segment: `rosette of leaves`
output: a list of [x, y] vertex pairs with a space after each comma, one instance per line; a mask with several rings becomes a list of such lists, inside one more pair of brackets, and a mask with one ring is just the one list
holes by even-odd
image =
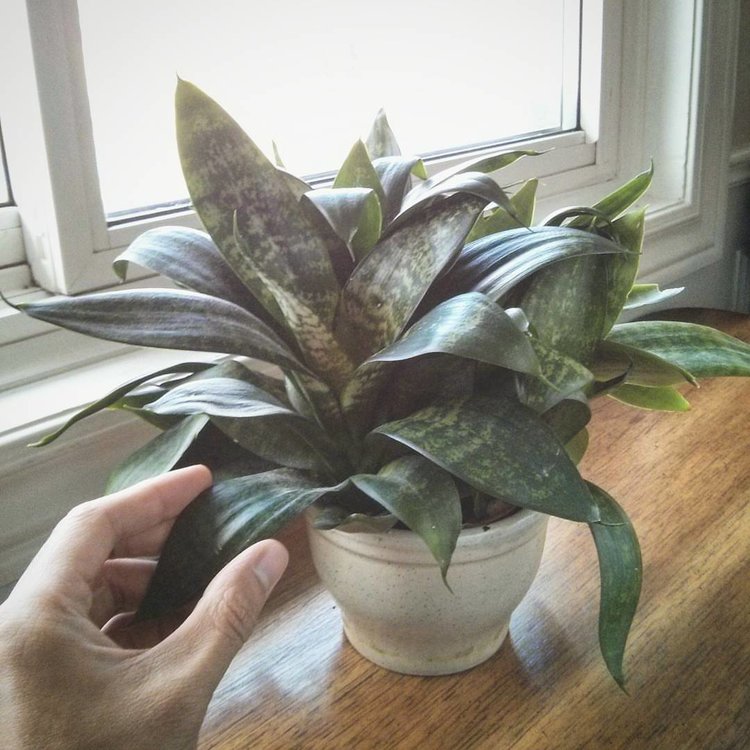
[[201, 461], [213, 469], [216, 482], [177, 518], [138, 616], [149, 618], [193, 600], [227, 560], [313, 505], [319, 527], [360, 530], [407, 526], [426, 542], [444, 579], [462, 525], [489, 522], [511, 509], [527, 508], [589, 525], [597, 548], [601, 577], [599, 639], [608, 669], [622, 686], [624, 646], [640, 592], [641, 566], [637, 538], [625, 513], [607, 493], [581, 477], [576, 465], [586, 449], [590, 399], [604, 394], [646, 408], [681, 409], [686, 402], [675, 386], [709, 376], [750, 374], [749, 347], [716, 331], [683, 323], [617, 323], [623, 310], [658, 301], [675, 291], [635, 283], [644, 225], [644, 211], [630, 209], [647, 188], [652, 171], [644, 172], [594, 206], [570, 209], [532, 227], [536, 181], [532, 179], [510, 194], [491, 175], [531, 151], [516, 151], [476, 159], [428, 177], [421, 159], [402, 155], [384, 114], [380, 112], [367, 139], [356, 143], [329, 188], [314, 189], [267, 158], [223, 109], [195, 86], [180, 80], [176, 92], [177, 140], [187, 186], [205, 231], [174, 227], [148, 230], [117, 258], [114, 269], [123, 280], [132, 262], [172, 279], [175, 288], [122, 290], [23, 304], [25, 313], [83, 333], [125, 343], [224, 354], [213, 364], [186, 362], [134, 380], [91, 404], [41, 443], [48, 443], [81, 419], [103, 408], [126, 409], [155, 425], [161, 432], [112, 472], [109, 491], [187, 464]]

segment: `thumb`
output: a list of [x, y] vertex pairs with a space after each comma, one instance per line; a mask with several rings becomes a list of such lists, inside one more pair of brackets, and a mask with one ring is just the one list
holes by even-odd
[[245, 550], [220, 571], [207, 588], [191, 614], [179, 628], [160, 645], [181, 651], [180, 655], [171, 654], [185, 667], [190, 664], [196, 680], [204, 683], [212, 691], [221, 679], [235, 655], [249, 637], [268, 596], [282, 575], [288, 563], [288, 552], [282, 544], [274, 540], [264, 540]]

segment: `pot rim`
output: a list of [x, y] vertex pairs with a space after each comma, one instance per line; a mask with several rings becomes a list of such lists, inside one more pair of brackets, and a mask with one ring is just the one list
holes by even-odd
[[[459, 535], [451, 566], [462, 563], [462, 556], [469, 560], [507, 553], [520, 546], [540, 532], [540, 527], [546, 527], [549, 515], [529, 509], [521, 509], [512, 514], [489, 524], [464, 528]], [[415, 557], [423, 558], [420, 562], [426, 565], [436, 566], [435, 560], [421, 538], [409, 529], [393, 529], [383, 532], [349, 532], [336, 529], [327, 530], [315, 529], [310, 521], [314, 509], [310, 508], [305, 513], [309, 533], [358, 555], [380, 558], [396, 562], [407, 556], [412, 565], [416, 562]]]

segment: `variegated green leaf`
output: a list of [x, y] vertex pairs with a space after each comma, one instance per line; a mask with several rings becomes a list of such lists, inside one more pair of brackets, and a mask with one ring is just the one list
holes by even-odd
[[133, 453], [110, 474], [105, 491], [111, 493], [127, 488], [143, 480], [163, 474], [174, 467], [207, 423], [209, 418], [204, 415], [195, 415], [187, 417], [157, 436]]
[[415, 450], [482, 492], [507, 500], [514, 504], [572, 520], [592, 522], [599, 520], [598, 508], [563, 447], [551, 431], [533, 411], [512, 400], [499, 397], [474, 397], [465, 399], [435, 404], [400, 420], [382, 425], [373, 432], [387, 436]]
[[178, 385], [148, 405], [147, 409], [155, 414], [176, 415], [205, 414], [209, 416], [239, 418], [295, 414], [291, 410], [283, 405], [274, 397], [249, 382], [227, 377], [215, 377], [197, 380], [192, 380]]
[[365, 188], [322, 188], [307, 193], [305, 198], [312, 201], [337, 234], [350, 250], [355, 261], [359, 261], [369, 251], [379, 238], [382, 225], [382, 217], [379, 199], [373, 190]]
[[401, 151], [395, 136], [391, 128], [386, 115], [385, 110], [381, 108], [377, 114], [365, 142], [368, 154], [372, 160], [383, 157], [401, 156]]
[[141, 376], [128, 382], [112, 391], [108, 394], [77, 412], [64, 423], [61, 427], [34, 443], [29, 447], [39, 447], [47, 445], [56, 439], [76, 423], [87, 417], [104, 409], [115, 405], [129, 393], [143, 384], [169, 374], [178, 373], [193, 373], [212, 368], [212, 364], [207, 362], [189, 362], [175, 365]]
[[[310, 353], [306, 343], [317, 327], [330, 330], [338, 303], [339, 287], [325, 244], [279, 171], [223, 109], [192, 84], [180, 80], [177, 90], [177, 131], [179, 152], [188, 189], [198, 214], [222, 253], [240, 279], [252, 289], [263, 305], [277, 316], [279, 310], [306, 355]], [[269, 307], [268, 294], [274, 302]]]
[[397, 341], [373, 355], [363, 366], [373, 362], [398, 361], [433, 353], [444, 353], [475, 360], [525, 373], [541, 374], [539, 362], [529, 337], [518, 329], [511, 318], [498, 305], [480, 293], [467, 293], [445, 301], [430, 311], [406, 331]]
[[513, 217], [504, 207], [500, 206], [479, 217], [467, 238], [467, 243], [500, 232], [518, 228], [520, 223], [528, 227], [532, 225], [534, 216], [535, 201], [538, 179], [530, 179], [509, 199], [514, 211]]
[[598, 556], [601, 586], [599, 621], [599, 643], [604, 660], [611, 675], [623, 689], [625, 683], [623, 660], [627, 639], [640, 597], [642, 577], [642, 568], [640, 548], [635, 531], [625, 512], [610, 495], [592, 483], [587, 483], [592, 495], [598, 504], [602, 522], [590, 524]]
[[542, 416], [543, 421], [547, 424], [561, 442], [567, 447], [570, 442], [582, 432], [591, 419], [591, 411], [585, 399], [572, 399], [564, 399], [545, 412]]
[[651, 183], [653, 175], [653, 162], [649, 169], [640, 173], [616, 190], [594, 204], [593, 208], [603, 213], [613, 220], [632, 206], [648, 189]]
[[296, 370], [305, 369], [288, 347], [269, 326], [243, 308], [221, 299], [185, 290], [137, 289], [92, 294], [75, 298], [57, 297], [19, 305], [22, 310], [31, 316], [85, 334], [122, 343], [195, 351], [215, 352], [248, 356]]
[[688, 382], [695, 384], [696, 380], [691, 373], [645, 350], [623, 344], [610, 340], [605, 340], [598, 345], [591, 369], [599, 380], [608, 380], [626, 372], [626, 381], [635, 385], [652, 386], [673, 385]]
[[629, 251], [625, 254], [615, 254], [607, 256], [606, 260], [607, 270], [607, 308], [604, 324], [604, 329], [607, 333], [618, 319], [624, 307], [637, 275], [638, 271], [645, 226], [645, 209], [626, 213], [611, 224], [617, 243]]
[[302, 473], [288, 469], [280, 469], [219, 482], [199, 496], [178, 517], [164, 546], [155, 572], [137, 615], [137, 620], [147, 620], [171, 612], [199, 596], [217, 572], [237, 554], [257, 541], [271, 536], [291, 519], [333, 488], [318, 487]]
[[401, 332], [434, 279], [454, 257], [482, 207], [482, 202], [470, 196], [456, 195], [437, 204], [416, 215], [414, 219], [382, 239], [360, 263], [344, 288], [337, 323], [337, 331], [360, 362], [391, 343]]
[[212, 418], [212, 422], [226, 435], [251, 453], [275, 464], [292, 468], [312, 471], [328, 478], [332, 481], [337, 481], [344, 475], [348, 475], [347, 466], [341, 456], [338, 448], [318, 426], [297, 414], [279, 414], [271, 416], [258, 416], [250, 419], [219, 417]]
[[643, 386], [626, 383], [610, 390], [608, 394], [617, 400], [632, 406], [650, 410], [669, 411], [675, 411], [680, 412], [689, 410], [690, 406], [688, 401], [674, 388], [670, 386]]
[[662, 291], [657, 284], [634, 284], [628, 295], [624, 309], [627, 310], [636, 309], [645, 306], [660, 303], [677, 295], [683, 291], [685, 287], [669, 288]]
[[616, 325], [608, 337], [610, 341], [645, 350], [690, 373], [697, 379], [720, 376], [750, 376], [750, 345], [733, 337], [709, 327], [691, 323], [666, 321], [640, 321]]
[[583, 256], [565, 260], [543, 269], [534, 275], [520, 297], [515, 300], [528, 317], [536, 337], [541, 343], [585, 364], [589, 361], [595, 348], [606, 333], [606, 320], [608, 300], [608, 271], [605, 258], [601, 256]]
[[455, 484], [450, 474], [421, 456], [409, 454], [385, 465], [377, 474], [359, 474], [351, 477], [351, 483], [382, 505], [423, 540], [438, 563], [444, 580], [461, 530], [462, 521], [461, 502]]
[[538, 413], [543, 413], [565, 399], [587, 392], [594, 380], [592, 372], [577, 361], [543, 344], [535, 339], [531, 339], [540, 364], [543, 379], [527, 377], [523, 379], [519, 397], [522, 402]]
[[268, 322], [273, 320], [247, 287], [242, 283], [221, 254], [211, 238], [204, 232], [185, 227], [160, 227], [148, 231], [141, 235], [124, 251], [118, 256], [113, 265], [115, 271], [121, 279], [125, 280], [129, 263], [135, 263], [165, 276], [182, 286], [195, 291], [224, 299], [247, 309], [258, 317]]

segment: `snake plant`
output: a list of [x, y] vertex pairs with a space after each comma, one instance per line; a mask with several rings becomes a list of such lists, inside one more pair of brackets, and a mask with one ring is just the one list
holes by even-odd
[[189, 463], [202, 462], [214, 469], [215, 483], [177, 519], [138, 616], [150, 618], [194, 599], [223, 565], [246, 546], [271, 534], [312, 505], [318, 527], [383, 530], [401, 523], [423, 538], [444, 578], [462, 525], [490, 522], [520, 506], [589, 525], [597, 551], [601, 576], [599, 639], [606, 666], [622, 686], [624, 647], [641, 588], [641, 560], [634, 528], [614, 498], [581, 476], [576, 466], [586, 449], [590, 399], [607, 395], [641, 408], [680, 410], [687, 404], [678, 386], [715, 375], [750, 375], [750, 347], [712, 329], [677, 322], [618, 322], [623, 310], [659, 301], [677, 291], [636, 283], [645, 212], [631, 208], [649, 186], [651, 169], [639, 175], [593, 206], [569, 209], [533, 226], [536, 179], [510, 192], [489, 175], [533, 151], [517, 151], [476, 159], [428, 177], [420, 158], [403, 156], [382, 112], [365, 141], [357, 141], [329, 187], [315, 189], [268, 159], [222, 108], [194, 85], [180, 80], [176, 94], [177, 142], [189, 194], [205, 230], [158, 228], [141, 235], [114, 263], [122, 280], [132, 262], [173, 280], [170, 288], [109, 291], [72, 298], [54, 298], [21, 305], [27, 314], [86, 334], [125, 343], [224, 354], [212, 364], [189, 361], [134, 380], [90, 405], [42, 443], [49, 443], [81, 418], [105, 408], [126, 409], [160, 428], [157, 436], [112, 472], [110, 492]]

